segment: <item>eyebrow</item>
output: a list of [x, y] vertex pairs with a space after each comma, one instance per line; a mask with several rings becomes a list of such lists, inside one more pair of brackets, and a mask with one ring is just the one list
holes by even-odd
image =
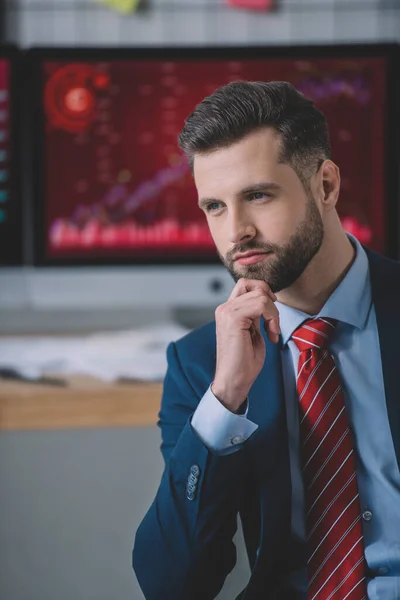
[[[254, 184], [247, 186], [241, 190], [235, 196], [240, 197], [248, 195], [248, 194], [263, 191], [278, 191], [282, 188], [279, 184], [272, 182], [263, 182]], [[215, 202], [221, 202], [221, 200], [214, 198], [201, 198], [198, 203], [199, 208], [204, 208], [207, 204]]]

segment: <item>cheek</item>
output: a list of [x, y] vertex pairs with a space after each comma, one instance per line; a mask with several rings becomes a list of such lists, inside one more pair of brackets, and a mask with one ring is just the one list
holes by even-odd
[[209, 219], [207, 222], [209, 229], [211, 235], [215, 244], [219, 251], [223, 252], [224, 247], [227, 243], [226, 238], [227, 240], [227, 231], [226, 233], [220, 221], [218, 224], [218, 220]]
[[289, 207], [280, 205], [275, 208], [270, 207], [270, 210], [266, 211], [262, 216], [258, 214], [258, 219], [257, 228], [262, 238], [270, 243], [279, 244], [285, 243], [295, 231], [297, 226], [301, 219], [300, 215], [299, 215]]

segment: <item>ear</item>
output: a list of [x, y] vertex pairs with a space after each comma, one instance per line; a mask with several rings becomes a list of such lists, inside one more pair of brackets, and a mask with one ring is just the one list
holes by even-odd
[[316, 175], [319, 176], [319, 182], [320, 200], [322, 208], [326, 210], [331, 210], [335, 207], [338, 200], [340, 189], [340, 171], [338, 166], [330, 160], [325, 160], [321, 165], [319, 170]]

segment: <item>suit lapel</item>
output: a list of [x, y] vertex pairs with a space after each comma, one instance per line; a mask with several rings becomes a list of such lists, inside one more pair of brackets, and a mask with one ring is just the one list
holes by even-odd
[[259, 548], [249, 584], [247, 588], [245, 598], [251, 598], [257, 596], [260, 585], [263, 590], [268, 577], [276, 577], [287, 561], [290, 536], [291, 510], [291, 485], [288, 438], [281, 359], [280, 344], [272, 344], [267, 338], [264, 328], [264, 322], [261, 318], [261, 329], [266, 345], [266, 358], [264, 366], [249, 393], [249, 405], [248, 418], [258, 424], [258, 428], [248, 441], [244, 447], [249, 454], [249, 467], [258, 483], [257, 490], [260, 500], [260, 517]]
[[287, 445], [287, 439], [286, 418], [280, 349], [280, 344], [273, 344], [268, 340], [264, 328], [264, 320], [261, 318], [261, 329], [266, 345], [266, 358], [263, 368], [254, 383], [249, 393], [249, 405], [248, 418], [260, 426], [249, 441], [254, 445], [264, 444], [267, 454], [262, 457], [264, 464], [268, 463], [268, 457], [276, 453], [282, 444]]
[[400, 265], [395, 262], [386, 260], [365, 247], [369, 259], [372, 294], [376, 315], [380, 346], [385, 392], [389, 421], [399, 468], [400, 468]]

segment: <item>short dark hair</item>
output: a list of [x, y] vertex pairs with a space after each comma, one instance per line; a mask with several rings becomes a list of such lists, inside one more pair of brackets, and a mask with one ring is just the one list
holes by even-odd
[[331, 155], [328, 128], [326, 119], [322, 112], [316, 108], [312, 100], [306, 97], [288, 82], [261, 82], [235, 81], [219, 88], [211, 95], [205, 98], [187, 118], [184, 127], [179, 136], [179, 146], [186, 155], [193, 171], [194, 158], [196, 154], [205, 154], [221, 148], [227, 147], [240, 140], [253, 131], [265, 127], [272, 127], [281, 135], [281, 148], [279, 161], [292, 167], [305, 185], [314, 168]]

